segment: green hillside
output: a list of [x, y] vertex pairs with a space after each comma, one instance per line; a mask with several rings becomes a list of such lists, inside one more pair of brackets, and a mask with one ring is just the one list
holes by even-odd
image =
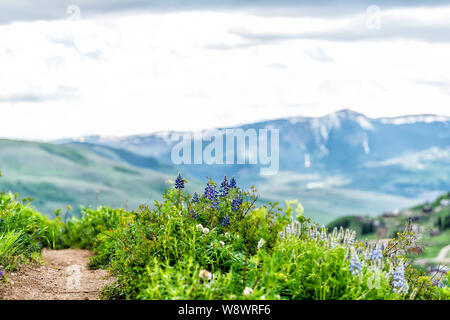
[[[0, 140], [0, 163], [2, 174], [0, 181], [0, 190], [4, 192], [11, 191], [19, 193], [23, 197], [34, 197], [33, 205], [41, 211], [49, 215], [53, 210], [71, 205], [77, 213], [80, 205], [88, 206], [107, 205], [115, 207], [125, 207], [134, 208], [143, 203], [152, 201], [160, 198], [166, 184], [167, 178], [174, 175], [175, 170], [164, 166], [160, 166], [155, 162], [155, 170], [142, 168], [131, 165], [111, 149], [99, 147], [95, 150], [91, 150], [86, 147], [77, 145], [57, 145], [42, 143]], [[194, 180], [191, 185], [197, 185]]]
[[414, 262], [416, 266], [421, 267], [444, 265], [450, 266], [450, 260], [448, 255], [443, 259], [436, 259], [442, 249], [450, 245], [450, 206], [448, 202], [450, 201], [450, 192], [440, 196], [434, 201], [430, 203], [422, 203], [411, 208], [399, 211], [387, 212], [376, 217], [348, 216], [339, 218], [327, 224], [329, 228], [339, 227], [350, 228], [357, 232], [357, 237], [362, 240], [366, 239], [371, 240], [389, 239], [394, 237], [407, 226], [414, 234], [418, 235], [418, 240], [413, 250], [408, 254], [410, 261]]
[[[168, 178], [173, 177], [179, 169], [164, 163], [154, 157], [144, 156], [125, 150], [112, 147], [85, 143], [54, 144], [5, 140], [0, 140], [0, 167], [4, 175], [0, 178], [0, 191], [10, 191], [19, 193], [23, 197], [31, 197], [35, 200], [32, 205], [49, 216], [56, 209], [71, 205], [74, 209], [74, 213], [79, 214], [79, 206], [95, 207], [99, 205], [134, 208], [143, 203], [153, 203], [153, 199], [160, 199]], [[255, 179], [260, 188], [259, 205], [271, 201], [283, 204], [285, 199], [298, 199], [303, 203], [308, 216], [320, 223], [326, 223], [340, 216], [356, 214], [375, 215], [387, 209], [408, 207], [414, 204], [414, 200], [398, 196], [349, 188], [339, 183], [345, 178], [338, 176], [327, 177], [318, 175], [308, 175], [282, 171], [269, 179], [263, 178]], [[199, 185], [198, 180], [190, 175], [186, 175], [190, 182], [188, 189], [192, 190]]]
[[307, 216], [312, 218], [319, 223], [325, 224], [339, 217], [351, 215], [361, 215], [376, 216], [381, 212], [395, 208], [404, 208], [409, 207], [417, 203], [417, 200], [391, 194], [364, 190], [350, 187], [345, 185], [345, 177], [341, 175], [327, 176], [316, 174], [301, 174], [293, 172], [280, 172], [275, 176], [265, 179], [260, 179], [257, 183], [261, 194], [267, 199], [271, 201], [280, 201], [281, 204], [285, 199], [297, 199], [301, 202], [305, 209]]

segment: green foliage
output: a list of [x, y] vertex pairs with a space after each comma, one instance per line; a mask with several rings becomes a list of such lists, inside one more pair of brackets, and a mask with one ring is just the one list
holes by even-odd
[[[91, 211], [80, 220], [87, 219], [93, 231], [88, 237], [95, 234], [95, 241], [91, 242], [96, 254], [91, 260], [91, 268], [107, 268], [117, 280], [103, 290], [103, 297], [109, 299], [371, 299], [444, 299], [449, 296], [447, 289], [437, 287], [430, 278], [409, 265], [401, 249], [409, 245], [411, 235], [406, 232], [393, 239], [390, 244], [381, 251], [382, 256], [378, 262], [369, 257], [378, 246], [355, 242], [353, 231], [341, 229], [328, 233], [325, 227], [318, 226], [302, 215], [303, 209], [299, 203], [287, 201], [284, 212], [275, 203], [256, 208], [257, 191], [253, 186], [248, 192], [237, 188], [230, 189], [226, 196], [217, 196], [218, 204], [207, 196], [200, 196], [197, 202], [187, 193], [175, 188], [165, 191], [163, 202], [155, 202], [154, 210], [144, 205], [132, 212], [120, 210], [120, 214], [115, 217], [112, 209], [101, 208]], [[406, 283], [394, 293], [394, 276], [400, 264], [405, 265], [404, 278]], [[362, 266], [359, 272], [352, 273], [350, 267], [350, 257], [357, 255]], [[243, 198], [242, 204], [237, 210], [233, 210], [233, 200]], [[102, 219], [106, 215], [111, 216], [112, 223], [106, 228]]]
[[[81, 218], [72, 217], [69, 221], [66, 222], [60, 234], [61, 239], [64, 244], [70, 247], [85, 249], [92, 249], [97, 241], [97, 236], [103, 232], [114, 229], [114, 228], [118, 227], [120, 221], [131, 215], [129, 212], [122, 209], [114, 209], [101, 206], [95, 210], [88, 208], [81, 208]], [[56, 214], [60, 219], [60, 211]], [[69, 213], [66, 212], [64, 221]]]
[[90, 267], [107, 269], [117, 280], [103, 289], [102, 296], [107, 299], [352, 299], [449, 299], [448, 278], [437, 281], [411, 266], [406, 257], [407, 250], [415, 243], [414, 234], [408, 229], [400, 232], [385, 246], [369, 243], [360, 243], [355, 240], [355, 231], [342, 228], [330, 231], [303, 216], [303, 207], [296, 201], [287, 201], [284, 211], [274, 202], [257, 208], [258, 192], [253, 186], [247, 191], [222, 183], [219, 193], [214, 182], [210, 180], [204, 195], [195, 198], [183, 190], [185, 181], [178, 177], [176, 187], [165, 191], [162, 202], [155, 201], [153, 208], [143, 205], [132, 211], [99, 206], [97, 209], [81, 208], [81, 217], [68, 219], [72, 209], [69, 205], [66, 211], [57, 210], [52, 221], [30, 207], [27, 202], [10, 193], [0, 195], [0, 265], [7, 270], [13, 270], [23, 263], [39, 259], [43, 246], [55, 249], [71, 247], [92, 249], [96, 254], [91, 258]]
[[38, 258], [43, 247], [52, 247], [59, 233], [56, 221], [51, 221], [33, 209], [25, 202], [16, 199], [18, 196], [7, 192], [7, 194], [0, 194], [0, 265], [7, 270], [13, 270], [17, 268], [19, 264], [35, 260]]

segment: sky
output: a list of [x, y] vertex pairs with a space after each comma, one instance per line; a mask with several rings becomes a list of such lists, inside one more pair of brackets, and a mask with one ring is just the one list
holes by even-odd
[[426, 113], [450, 116], [450, 2], [442, 1], [337, 1], [328, 0], [312, 1], [252, 1], [248, 0], [232, 1], [208, 0], [187, 1], [97, 0], [61, 1], [1, 0], [0, 8], [0, 137], [43, 141], [96, 134], [119, 136], [170, 130], [196, 130], [206, 128], [223, 127], [275, 118], [303, 116], [320, 116], [343, 109], [350, 109], [374, 118]]

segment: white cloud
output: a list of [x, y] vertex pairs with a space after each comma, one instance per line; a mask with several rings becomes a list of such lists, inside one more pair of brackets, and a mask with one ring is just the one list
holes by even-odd
[[[447, 43], [429, 43], [416, 40], [390, 40], [347, 42], [301, 39], [279, 42], [271, 42], [258, 46], [244, 46], [243, 39], [229, 30], [245, 29], [263, 32], [269, 28], [281, 32], [291, 32], [296, 29], [326, 29], [345, 22], [311, 18], [250, 16], [236, 13], [201, 12], [183, 12], [185, 13], [112, 15], [74, 21], [23, 22], [0, 26], [0, 108], [1, 116], [0, 137], [9, 137], [33, 139], [50, 139], [91, 134], [122, 135], [172, 129], [187, 130], [231, 125], [265, 119], [299, 115], [316, 116], [347, 107], [373, 117], [425, 113], [450, 115], [450, 95], [426, 83], [448, 79], [450, 47]], [[305, 52], [314, 52], [317, 59], [317, 48], [333, 61], [326, 63], [312, 59]]]

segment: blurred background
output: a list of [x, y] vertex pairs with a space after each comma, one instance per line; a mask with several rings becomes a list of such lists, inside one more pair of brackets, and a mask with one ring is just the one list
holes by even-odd
[[[151, 205], [180, 171], [188, 181], [189, 190], [201, 191], [208, 176], [220, 182], [224, 175], [236, 177], [240, 186], [256, 185], [262, 202], [298, 199], [305, 208], [305, 215], [324, 225], [354, 227], [362, 238], [383, 239], [391, 237], [408, 221], [431, 249], [416, 248], [422, 262], [449, 261], [450, 225], [450, 63], [450, 4], [442, 1], [292, 1], [105, 1], [49, 1], [4, 0], [0, 5], [0, 191], [18, 192], [21, 197], [33, 197], [32, 205], [50, 216], [55, 209], [72, 206], [71, 214], [78, 215], [80, 206], [106, 205], [132, 209], [143, 203]], [[171, 138], [174, 133], [188, 133], [211, 128], [279, 129], [279, 172], [273, 176], [261, 176], [259, 164], [221, 165], [175, 165], [170, 157], [175, 143]]]

